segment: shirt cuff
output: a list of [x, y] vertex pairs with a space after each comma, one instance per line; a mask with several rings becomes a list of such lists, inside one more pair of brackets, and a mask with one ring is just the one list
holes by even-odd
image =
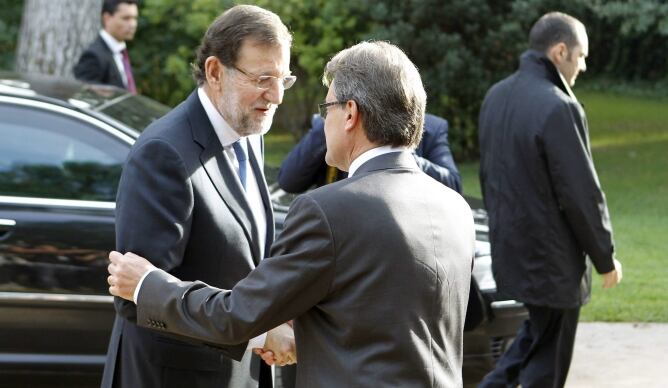
[[263, 334], [249, 340], [247, 348], [247, 350], [251, 350], [254, 348], [264, 348], [264, 346], [266, 339], [267, 334], [263, 332]]
[[133, 294], [133, 300], [136, 305], [138, 301], [139, 292], [142, 284], [148, 274], [156, 270], [157, 270], [157, 268], [153, 268], [145, 273], [140, 279], [137, 285]]

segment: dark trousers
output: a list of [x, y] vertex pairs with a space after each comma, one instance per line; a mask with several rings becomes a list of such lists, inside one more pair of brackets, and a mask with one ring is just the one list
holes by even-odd
[[510, 348], [502, 355], [493, 371], [489, 373], [479, 385], [478, 388], [499, 387], [517, 387], [520, 383], [523, 388], [531, 388], [564, 387], [572, 356], [580, 308], [566, 309], [557, 309], [546, 307], [526, 305], [530, 317], [524, 322]]

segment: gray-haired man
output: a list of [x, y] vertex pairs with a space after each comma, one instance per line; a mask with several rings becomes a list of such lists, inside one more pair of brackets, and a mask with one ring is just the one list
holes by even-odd
[[[133, 147], [125, 164], [118, 191], [116, 214], [116, 248], [149, 256], [156, 267], [187, 280], [201, 280], [218, 287], [232, 288], [261, 262], [273, 239], [273, 216], [263, 172], [263, 134], [270, 128], [275, 110], [282, 101], [284, 91], [295, 82], [289, 67], [291, 36], [287, 28], [275, 14], [255, 6], [235, 6], [219, 16], [208, 29], [197, 52], [194, 74], [198, 87], [184, 102], [145, 130]], [[271, 370], [249, 348], [272, 347], [281, 328], [269, 333], [265, 342], [261, 335], [248, 345], [242, 340], [222, 349], [191, 343], [147, 329], [145, 320], [137, 315], [135, 304], [116, 299], [117, 313], [110, 341], [102, 383], [102, 387], [182, 387], [271, 388]], [[283, 331], [292, 332], [286, 324]]]
[[[421, 172], [409, 150], [420, 141], [426, 98], [418, 71], [401, 50], [386, 42], [364, 42], [338, 53], [326, 66], [324, 79], [329, 88], [325, 102], [320, 106], [325, 125], [328, 164], [349, 172], [349, 178], [302, 195], [295, 200], [286, 219], [284, 230], [272, 249], [272, 255], [231, 290], [212, 288], [200, 282], [182, 282], [163, 271], [152, 270], [139, 288], [137, 306], [139, 322], [156, 322], [163, 330], [225, 345], [246, 340], [293, 317], [298, 356], [297, 387], [454, 387], [462, 385], [462, 336], [474, 251], [473, 219], [467, 203], [455, 192]], [[140, 276], [153, 269], [148, 262], [132, 254], [111, 253], [110, 292], [131, 300]]]

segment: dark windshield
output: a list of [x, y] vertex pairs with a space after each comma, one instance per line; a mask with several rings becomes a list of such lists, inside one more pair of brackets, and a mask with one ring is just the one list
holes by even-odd
[[97, 107], [95, 109], [132, 128], [140, 132], [144, 130], [150, 123], [166, 114], [170, 108], [145, 96], [125, 94], [114, 99], [112, 99]]

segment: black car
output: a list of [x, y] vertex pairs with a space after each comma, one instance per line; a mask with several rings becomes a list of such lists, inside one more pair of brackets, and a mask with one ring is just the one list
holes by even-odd
[[[167, 112], [168, 108], [152, 100], [112, 87], [86, 84], [43, 76], [0, 73], [0, 386], [99, 386], [114, 313], [106, 282], [107, 255], [114, 247], [114, 200], [122, 165], [132, 144], [147, 125]], [[479, 244], [474, 272], [476, 283], [469, 306], [464, 354], [464, 376], [467, 383], [478, 381], [491, 367], [512, 338], [527, 313], [521, 304], [498, 297], [491, 272], [484, 211], [477, 211], [476, 216]], [[272, 186], [277, 229], [280, 230], [291, 198]]]

